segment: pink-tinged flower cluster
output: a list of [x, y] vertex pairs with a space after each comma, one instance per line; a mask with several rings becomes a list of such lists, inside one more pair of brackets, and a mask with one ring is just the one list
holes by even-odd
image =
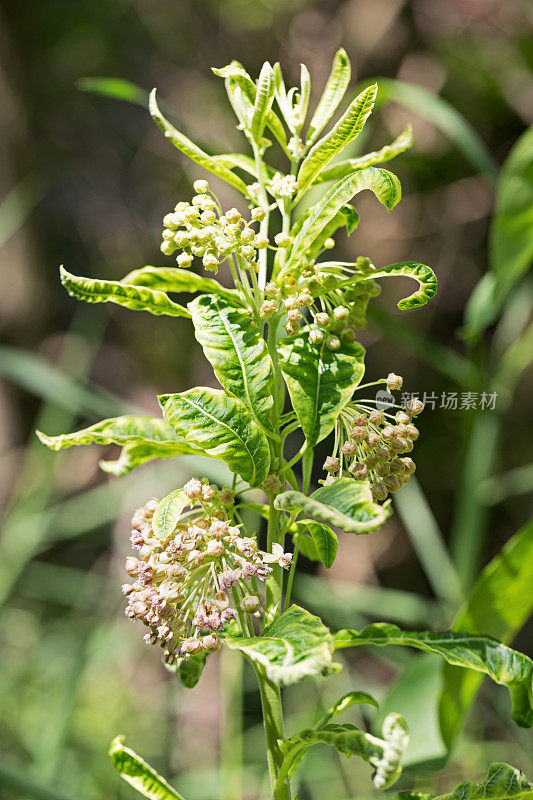
[[280, 546], [271, 554], [259, 550], [256, 538], [244, 536], [242, 528], [233, 522], [233, 493], [227, 489], [218, 490], [205, 480], [192, 479], [184, 487], [184, 492], [191, 502], [173, 531], [164, 539], [157, 538], [151, 525], [158, 502], [152, 499], [134, 513], [130, 540], [138, 556], [127, 558], [125, 568], [134, 581], [121, 587], [128, 601], [125, 613], [130, 619], [141, 621], [148, 629], [144, 637], [146, 643], [161, 646], [166, 664], [173, 664], [180, 658], [187, 658], [194, 654], [214, 652], [220, 648], [220, 635], [227, 623], [243, 614], [261, 615], [262, 609], [262, 596], [258, 589], [258, 581], [265, 581], [272, 569], [269, 564], [276, 563], [287, 569], [293, 557]]

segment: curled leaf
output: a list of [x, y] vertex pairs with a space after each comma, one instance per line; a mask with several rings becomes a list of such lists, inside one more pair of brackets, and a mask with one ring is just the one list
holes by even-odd
[[111, 743], [109, 750], [109, 755], [116, 770], [120, 773], [121, 777], [148, 800], [184, 800], [183, 796], [174, 789], [148, 764], [132, 750], [124, 745], [125, 736], [117, 736]]
[[276, 508], [289, 511], [302, 510], [307, 514], [333, 526], [338, 527], [347, 532], [366, 534], [379, 528], [391, 514], [390, 503], [386, 503], [382, 506], [377, 505], [373, 500], [368, 481], [357, 481], [351, 478], [339, 478], [333, 484], [321, 487], [309, 496], [295, 490], [289, 490], [277, 496], [274, 503]]
[[395, 264], [385, 267], [377, 269], [362, 280], [370, 280], [382, 277], [396, 277], [403, 276], [412, 278], [418, 282], [420, 287], [416, 292], [398, 302], [398, 308], [401, 310], [407, 310], [423, 306], [431, 300], [435, 295], [437, 291], [437, 279], [432, 269], [425, 265], [418, 262], [409, 261]]

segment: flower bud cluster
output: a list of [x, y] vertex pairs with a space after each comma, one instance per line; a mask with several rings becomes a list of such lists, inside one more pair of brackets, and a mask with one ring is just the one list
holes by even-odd
[[[411, 457], [404, 455], [413, 451], [413, 446], [419, 435], [419, 430], [413, 423], [413, 418], [423, 410], [423, 404], [417, 399], [416, 403], [410, 402], [406, 408], [393, 415], [377, 409], [371, 410], [366, 406], [350, 403], [342, 412], [343, 430], [339, 432], [340, 457], [333, 455], [326, 458], [323, 467], [329, 474], [324, 484], [333, 483], [342, 472], [343, 464], [356, 480], [369, 480], [375, 502], [383, 502], [389, 493], [397, 492], [408, 481], [415, 470], [415, 464]], [[391, 372], [386, 381], [388, 389], [400, 389], [402, 385], [401, 377]]]
[[[166, 256], [180, 250], [176, 260], [181, 269], [190, 267], [194, 257], [201, 258], [204, 268], [217, 274], [220, 264], [233, 254], [243, 260], [245, 268], [256, 269], [257, 250], [268, 246], [268, 239], [254, 231], [244, 219], [236, 208], [232, 208], [222, 215], [217, 199], [210, 193], [207, 181], [195, 181], [194, 188], [198, 193], [192, 199], [192, 203], [179, 202], [172, 211], [164, 217], [161, 250]], [[261, 209], [256, 209], [252, 216], [254, 222], [260, 220]]]
[[131, 542], [138, 556], [127, 558], [125, 567], [132, 580], [121, 587], [128, 601], [125, 613], [130, 619], [141, 621], [147, 629], [144, 639], [147, 644], [158, 645], [163, 649], [165, 663], [172, 665], [180, 658], [188, 658], [193, 654], [214, 652], [220, 648], [220, 635], [227, 624], [242, 612], [259, 616], [262, 610], [261, 595], [254, 590], [255, 579], [266, 580], [274, 563], [286, 568], [290, 565], [292, 557], [279, 546], [270, 553], [261, 552], [254, 537], [248, 537], [232, 520], [233, 492], [227, 489], [218, 490], [206, 480], [191, 479], [182, 489], [190, 501], [187, 513], [165, 539], [156, 538], [151, 525], [158, 502], [152, 499], [134, 513], [132, 520]]

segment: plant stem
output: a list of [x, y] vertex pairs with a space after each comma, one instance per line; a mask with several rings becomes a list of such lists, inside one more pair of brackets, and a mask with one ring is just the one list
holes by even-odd
[[243, 781], [242, 767], [243, 759], [242, 712], [242, 659], [235, 653], [228, 648], [223, 648], [220, 654], [220, 686], [223, 708], [221, 732], [221, 792], [220, 796], [221, 800], [242, 800]]
[[299, 551], [298, 541], [292, 540], [296, 542], [295, 543], [293, 553], [293, 557], [289, 573], [286, 590], [285, 601], [285, 609], [289, 608], [294, 578]]
[[267, 678], [261, 668], [258, 665], [255, 669], [259, 684], [266, 742], [267, 750], [267, 759], [272, 790], [273, 800], [290, 800], [290, 786], [284, 779], [280, 786], [277, 779], [284, 759], [278, 745], [278, 739], [284, 738], [284, 727], [280, 692], [279, 687]]

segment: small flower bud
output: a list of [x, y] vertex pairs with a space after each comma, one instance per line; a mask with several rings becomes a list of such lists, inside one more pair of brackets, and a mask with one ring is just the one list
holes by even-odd
[[260, 601], [258, 597], [253, 595], [246, 595], [242, 600], [240, 604], [241, 609], [247, 613], [250, 614], [256, 613], [261, 607]]
[[215, 489], [211, 486], [208, 484], [202, 486], [202, 497], [204, 501], [209, 501], [213, 499], [215, 495]]
[[197, 499], [201, 496], [202, 488], [202, 484], [200, 480], [193, 478], [187, 482], [183, 488], [185, 495], [190, 499]]
[[330, 237], [325, 240], [323, 245], [324, 249], [328, 250], [334, 248], [335, 244], [335, 242], [333, 238]]
[[182, 249], [188, 246], [190, 242], [188, 233], [184, 231], [178, 231], [174, 236], [173, 240], [175, 245], [181, 249]]
[[398, 491], [401, 487], [402, 483], [398, 477], [394, 475], [390, 475], [386, 481], [386, 486], [389, 492], [394, 492]]
[[264, 209], [260, 207], [255, 207], [251, 212], [251, 218], [252, 220], [261, 222], [265, 217], [266, 213]]
[[279, 288], [275, 283], [271, 282], [266, 284], [265, 289], [265, 294], [269, 297], [274, 298], [278, 296], [279, 294]]
[[410, 475], [414, 473], [416, 469], [416, 466], [413, 460], [409, 457], [405, 457], [400, 460], [403, 466], [403, 470], [405, 473]]
[[209, 183], [205, 180], [196, 180], [193, 184], [193, 190], [199, 194], [206, 194], [209, 190]]
[[165, 215], [163, 219], [163, 224], [165, 228], [174, 229], [177, 227], [174, 222], [174, 214], [170, 213], [166, 215]]
[[316, 322], [320, 327], [327, 328], [330, 324], [330, 318], [328, 314], [324, 312], [319, 312], [316, 316]]
[[218, 500], [222, 506], [226, 506], [231, 505], [234, 500], [234, 492], [226, 487], [219, 491]]
[[179, 266], [184, 269], [189, 268], [191, 265], [193, 260], [192, 256], [187, 253], [183, 252], [176, 259]]
[[211, 653], [216, 652], [220, 650], [221, 644], [220, 640], [213, 634], [210, 634], [202, 637], [201, 642], [203, 651], [207, 653]]
[[385, 421], [385, 417], [383, 411], [379, 410], [375, 410], [370, 413], [369, 418], [370, 423], [374, 424], [374, 425], [378, 426], [382, 425]]
[[263, 488], [267, 494], [277, 494], [281, 491], [282, 487], [281, 481], [278, 476], [274, 474], [269, 474], [263, 483]]
[[299, 330], [299, 323], [297, 322], [292, 321], [288, 321], [285, 326], [285, 329], [288, 335], [291, 336], [295, 335]]
[[388, 494], [386, 486], [383, 481], [378, 481], [377, 483], [373, 484], [372, 489], [372, 494], [375, 501], [378, 502], [385, 500]]
[[410, 416], [416, 416], [422, 412], [424, 408], [423, 402], [416, 398], [411, 398], [406, 405], [406, 409]]
[[241, 220], [241, 215], [239, 211], [235, 208], [230, 208], [225, 214], [226, 220], [231, 224], [238, 224]]
[[217, 219], [215, 212], [211, 210], [207, 210], [202, 213], [200, 218], [202, 222], [206, 225], [214, 225]]
[[217, 558], [224, 552], [224, 545], [221, 541], [217, 540], [210, 540], [207, 545], [206, 550], [207, 554], [212, 557]]
[[163, 240], [170, 241], [174, 239], [175, 233], [173, 230], [169, 229], [164, 229], [162, 233], [162, 236]]
[[256, 248], [261, 249], [263, 249], [267, 247], [269, 243], [268, 237], [262, 234], [257, 234], [259, 235], [256, 235], [253, 242]]
[[185, 209], [183, 213], [186, 220], [190, 222], [194, 221], [198, 218], [200, 213], [198, 208], [194, 206], [190, 206]]
[[275, 235], [274, 240], [278, 247], [287, 248], [291, 243], [291, 238], [288, 234], [284, 233], [279, 233]]
[[191, 654], [196, 654], [202, 651], [202, 646], [201, 641], [193, 637], [183, 641], [181, 645], [181, 651], [186, 654], [193, 655]]
[[161, 252], [165, 255], [172, 255], [175, 249], [173, 242], [166, 240], [165, 240], [161, 243], [160, 248]]
[[255, 240], [256, 236], [255, 232], [250, 228], [244, 228], [241, 234], [241, 240], [243, 244], [251, 244]]
[[211, 253], [206, 253], [203, 257], [202, 262], [204, 266], [207, 270], [214, 271], [218, 270], [219, 261], [217, 256]]
[[324, 333], [320, 330], [316, 329], [312, 329], [309, 334], [309, 340], [312, 344], [317, 345], [321, 344], [324, 338]]
[[414, 425], [412, 424], [408, 424], [407, 426], [406, 424], [407, 431], [407, 435], [408, 439], [412, 441], [416, 441], [417, 440], [419, 436], [419, 432], [418, 428]]
[[393, 373], [389, 373], [386, 380], [386, 386], [389, 391], [398, 390], [402, 388], [403, 382], [403, 378]]
[[341, 334], [341, 339], [344, 344], [349, 344], [355, 341], [356, 337], [354, 330], [351, 328], [346, 328]]
[[404, 411], [398, 411], [395, 416], [395, 419], [398, 424], [407, 424], [411, 422], [411, 417]]
[[325, 461], [323, 465], [323, 469], [331, 473], [338, 472], [340, 468], [340, 462], [338, 458], [333, 456], [328, 456]]
[[356, 444], [352, 441], [349, 440], [343, 443], [342, 450], [343, 454], [349, 457], [354, 456], [357, 451]]
[[371, 431], [367, 435], [366, 440], [369, 446], [372, 448], [378, 447], [381, 442], [381, 437], [377, 432]]
[[287, 317], [289, 321], [294, 322], [299, 322], [299, 321], [302, 317], [302, 315], [298, 309], [290, 309], [287, 313]]
[[340, 322], [344, 322], [348, 319], [349, 311], [346, 307], [339, 306], [334, 309], [333, 314], [336, 320]]
[[396, 437], [396, 432], [395, 428], [391, 425], [386, 425], [383, 429], [381, 433], [383, 439], [388, 442], [392, 442]]
[[355, 426], [350, 432], [350, 438], [355, 442], [363, 442], [366, 438], [366, 429], [361, 426]]
[[127, 557], [125, 563], [125, 571], [133, 577], [138, 575], [139, 569], [139, 560], [133, 557]]
[[242, 257], [246, 259], [247, 260], [253, 260], [255, 256], [255, 250], [253, 246], [251, 245], [246, 245], [242, 247], [241, 246], [240, 250]]
[[267, 300], [262, 303], [260, 308], [259, 315], [262, 319], [267, 319], [275, 313], [277, 309], [277, 302], [274, 300]]
[[331, 351], [335, 351], [339, 350], [341, 346], [341, 342], [339, 338], [335, 336], [328, 336], [326, 339], [326, 347]]

